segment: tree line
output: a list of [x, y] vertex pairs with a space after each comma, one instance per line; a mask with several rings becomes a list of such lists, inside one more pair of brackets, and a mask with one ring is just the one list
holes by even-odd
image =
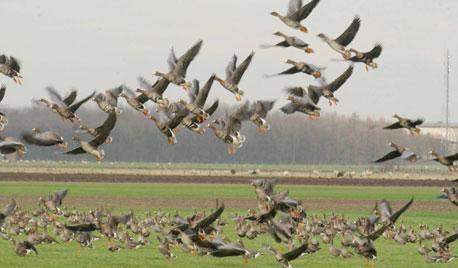
[[[226, 145], [216, 138], [210, 128], [201, 136], [182, 128], [177, 135], [178, 145], [168, 145], [166, 139], [153, 123], [141, 114], [124, 106], [124, 111], [118, 118], [117, 124], [112, 133], [113, 144], [103, 145], [106, 155], [105, 161], [140, 162], [179, 162], [202, 163], [255, 163], [282, 164], [368, 164], [392, 149], [386, 143], [391, 142], [399, 144], [420, 155], [426, 157], [428, 151], [441, 148], [440, 141], [429, 136], [421, 135], [413, 137], [401, 130], [390, 131], [381, 128], [390, 123], [382, 119], [361, 118], [357, 115], [345, 116], [333, 113], [324, 115], [317, 121], [312, 121], [302, 114], [287, 116], [275, 110], [267, 117], [272, 129], [266, 134], [260, 134], [251, 122], [244, 122], [241, 132], [246, 136], [247, 140], [243, 147], [238, 150], [236, 156], [228, 156]], [[30, 131], [33, 127], [57, 132], [69, 142], [69, 149], [79, 145], [71, 140], [77, 128], [67, 122], [63, 122], [59, 117], [48, 110], [40, 107], [12, 108], [1, 110], [8, 116], [9, 124], [0, 135], [18, 137], [22, 131]], [[29, 145], [26, 160], [93, 160], [89, 155], [73, 156], [65, 155], [52, 148], [43, 148]], [[107, 115], [100, 111], [83, 107], [78, 113], [84, 123], [92, 128], [103, 123]], [[223, 105], [210, 120], [223, 116], [227, 113], [228, 108]], [[93, 137], [78, 133], [85, 140], [89, 140]]]

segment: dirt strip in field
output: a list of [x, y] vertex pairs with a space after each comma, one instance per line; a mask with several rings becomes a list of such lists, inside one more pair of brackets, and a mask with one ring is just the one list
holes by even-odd
[[[273, 179], [260, 176], [245, 177], [235, 176], [218, 176], [214, 177], [206, 176], [198, 176], [192, 175], [188, 176], [154, 175], [133, 175], [111, 174], [57, 174], [35, 173], [4, 173], [0, 172], [0, 181], [23, 181], [46, 182], [91, 182], [114, 183], [170, 183], [181, 184], [185, 183], [196, 184], [247, 184], [253, 179]], [[399, 179], [377, 179], [327, 178], [305, 178], [285, 178], [277, 179], [277, 182], [284, 185], [325, 185], [348, 186], [388, 186], [411, 187], [445, 187], [458, 186], [457, 180], [453, 181], [432, 179], [419, 180]]]
[[[215, 198], [158, 198], [152, 197], [148, 198], [128, 197], [117, 196], [115, 197], [72, 197], [70, 196], [65, 199], [64, 206], [67, 207], [110, 208], [126, 208], [124, 209], [146, 208], [156, 209], [163, 208], [203, 208], [210, 209], [215, 208]], [[345, 212], [356, 211], [365, 211], [370, 212], [374, 206], [374, 200], [341, 200], [311, 199], [307, 199], [302, 202], [306, 209], [312, 211], [341, 211]], [[444, 200], [436, 201], [415, 201], [408, 211], [449, 212], [453, 209], [453, 205]], [[239, 209], [257, 209], [256, 199], [242, 198], [223, 198], [218, 200], [225, 203], [226, 208]], [[28, 197], [18, 197], [14, 199], [22, 206], [37, 206], [38, 197]], [[407, 201], [393, 201], [391, 203], [394, 209], [401, 207]], [[4, 204], [10, 201], [12, 197], [0, 196], [0, 203]]]

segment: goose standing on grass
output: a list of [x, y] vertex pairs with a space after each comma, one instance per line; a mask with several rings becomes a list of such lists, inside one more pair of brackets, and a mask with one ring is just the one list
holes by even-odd
[[[79, 117], [75, 113], [80, 107], [83, 104], [92, 98], [95, 94], [95, 92], [78, 102], [74, 102], [76, 95], [76, 91], [72, 91], [66, 98], [62, 99], [62, 103], [58, 104], [54, 102], [49, 101], [45, 99], [40, 99], [39, 103], [40, 102], [46, 105], [50, 109], [57, 114], [64, 120], [68, 120], [73, 123], [76, 123], [81, 121]], [[52, 93], [52, 88], [48, 87], [48, 91]], [[60, 96], [52, 94], [50, 95]]]
[[135, 94], [130, 88], [124, 87], [124, 89], [123, 91], [119, 96], [125, 99], [129, 106], [130, 106], [136, 110], [137, 111], [142, 113], [146, 116], [150, 113], [149, 109], [145, 106], [143, 102], [141, 102], [140, 98], [136, 97]]
[[450, 187], [452, 188], [444, 188], [442, 189], [443, 195], [442, 195], [438, 198], [447, 199], [453, 204], [456, 206], [458, 206], [458, 193], [455, 187]]
[[286, 114], [292, 114], [296, 112], [300, 112], [308, 115], [311, 120], [317, 120], [320, 116], [320, 109], [313, 101], [309, 96], [305, 89], [301, 87], [292, 87], [285, 90], [289, 95], [287, 99], [291, 102], [283, 107], [282, 106], [281, 111]]
[[293, 36], [289, 36], [281, 32], [277, 32], [273, 35], [281, 37], [285, 40], [281, 42], [274, 45], [261, 45], [261, 48], [280, 47], [293, 47], [304, 51], [309, 54], [314, 53], [314, 51], [310, 46], [310, 45], [301, 39], [297, 37]]
[[137, 79], [139, 83], [141, 88], [137, 88], [137, 92], [142, 93], [136, 98], [138, 102], [143, 103], [147, 102], [149, 100], [153, 101], [154, 103], [158, 104], [159, 108], [165, 109], [169, 106], [170, 102], [168, 99], [163, 97], [163, 94], [167, 88], [170, 83], [167, 79], [163, 78], [158, 79], [154, 84], [150, 84], [145, 78], [141, 77]]
[[387, 145], [392, 147], [396, 150], [391, 151], [381, 158], [373, 162], [376, 163], [380, 163], [396, 159], [409, 160], [411, 163], [415, 163], [419, 157], [415, 154], [410, 152], [407, 152], [405, 147], [404, 147], [391, 142]]
[[321, 67], [320, 67], [304, 62], [297, 62], [289, 59], [285, 61], [288, 64], [294, 65], [292, 67], [280, 73], [273, 75], [264, 75], [265, 79], [266, 78], [283, 75], [290, 75], [298, 73], [304, 73], [312, 76], [317, 79], [322, 77], [322, 71], [327, 68]]
[[454, 162], [457, 161], [458, 161], [458, 153], [451, 155], [448, 156], [440, 155], [436, 152], [434, 150], [428, 153], [433, 156], [433, 161], [435, 161], [443, 165], [448, 167], [449, 171], [454, 171], [458, 170], [458, 166], [454, 166]]
[[20, 85], [23, 84], [21, 80], [23, 77], [20, 72], [21, 67], [19, 62], [16, 58], [12, 56], [0, 55], [0, 73], [4, 74], [5, 76], [9, 77], [16, 83]]
[[237, 148], [241, 148], [246, 140], [245, 136], [241, 135], [240, 130], [242, 125], [242, 121], [246, 119], [249, 107], [247, 102], [236, 109], [229, 115], [227, 119], [218, 119], [214, 121], [207, 125], [208, 128], [212, 129], [216, 137], [221, 140], [228, 145], [228, 155], [235, 155]]
[[[1, 112], [0, 113], [0, 131], [3, 131], [7, 124], [8, 124], [8, 120], [5, 114]], [[6, 91], [6, 85], [2, 84], [0, 87], [0, 103], [1, 103], [5, 95]]]
[[24, 141], [29, 144], [48, 147], [51, 146], [56, 146], [61, 149], [66, 149], [67, 147], [67, 143], [65, 142], [63, 137], [56, 133], [51, 131], [41, 131], [43, 130], [37, 128], [33, 128], [31, 132], [22, 132], [21, 136]]
[[391, 125], [385, 127], [382, 129], [401, 129], [403, 128], [408, 130], [412, 135], [420, 133], [420, 129], [417, 127], [422, 124], [423, 124], [424, 120], [422, 119], [418, 119], [414, 121], [410, 119], [402, 117], [396, 114], [392, 117], [395, 118], [399, 121]]
[[176, 144], [177, 142], [176, 136], [175, 134], [176, 128], [180, 125], [183, 120], [188, 114], [189, 112], [184, 109], [176, 113], [174, 117], [167, 121], [163, 121], [157, 117], [155, 116], [149, 115], [149, 119], [155, 122], [156, 125], [159, 130], [166, 136], [168, 140], [168, 144]]
[[122, 85], [120, 86], [112, 89], [106, 90], [106, 91], [102, 93], [98, 93], [92, 100], [97, 103], [98, 107], [103, 111], [110, 114], [113, 113], [121, 114], [122, 110], [117, 107], [118, 102], [118, 98], [123, 91], [123, 87]]
[[25, 256], [30, 254], [33, 252], [38, 255], [38, 252], [34, 244], [28, 241], [21, 241], [19, 242], [14, 239], [11, 239], [12, 242], [15, 248], [15, 252], [19, 255], [21, 256]]
[[267, 123], [266, 119], [267, 115], [272, 109], [275, 103], [275, 101], [256, 101], [256, 102], [252, 104], [248, 113], [248, 119], [258, 127], [258, 131], [261, 133], [265, 133], [270, 129], [270, 125]]
[[187, 70], [190, 64], [199, 53], [203, 43], [200, 39], [196, 44], [191, 47], [188, 51], [179, 58], [176, 57], [173, 47], [171, 53], [169, 57], [168, 62], [170, 68], [168, 73], [166, 74], [159, 72], [155, 72], [154, 75], [164, 78], [170, 82], [177, 85], [182, 87], [186, 90], [190, 89], [192, 85], [191, 83], [185, 80], [186, 76]]
[[251, 52], [249, 56], [237, 67], [237, 55], [234, 55], [231, 61], [228, 65], [226, 69], [226, 79], [224, 80], [217, 76], [215, 78], [223, 87], [229, 91], [234, 94], [237, 101], [241, 101], [244, 94], [244, 91], [239, 88], [239, 83], [242, 77], [249, 66], [255, 53]]
[[197, 116], [197, 122], [200, 123], [204, 122], [209, 116], [209, 114], [205, 112], [204, 107], [206, 101], [216, 76], [214, 73], [208, 80], [202, 88], [200, 88], [199, 81], [195, 79], [193, 82], [193, 86], [188, 93], [190, 99], [189, 103], [182, 100], [181, 102], [184, 106], [186, 110], [193, 114]]
[[[117, 121], [117, 117], [116, 113], [110, 113], [107, 118], [102, 125], [96, 128], [91, 128], [84, 125], [81, 125], [79, 128], [94, 137], [97, 137], [101, 135], [104, 135], [104, 133], [111, 133], [111, 132], [115, 126]], [[111, 136], [108, 136], [105, 142], [105, 143], [110, 144], [111, 144], [113, 140]]]
[[290, 0], [288, 10], [286, 16], [281, 15], [277, 12], [271, 12], [270, 15], [277, 17], [286, 25], [291, 28], [299, 30], [307, 34], [308, 30], [305, 26], [301, 25], [301, 21], [305, 20], [311, 13], [315, 8], [319, 2], [319, 0], [313, 0], [307, 4], [303, 6], [303, 0]]
[[98, 147], [105, 143], [107, 140], [110, 134], [111, 129], [110, 131], [108, 128], [103, 128], [98, 134], [96, 138], [89, 142], [84, 141], [82, 140], [78, 137], [76, 136], [72, 138], [80, 143], [80, 147], [77, 148], [71, 151], [66, 152], [65, 154], [69, 154], [73, 155], [84, 154], [86, 153], [95, 157], [97, 161], [101, 161], [105, 157], [105, 153], [103, 149], [99, 149]]
[[336, 105], [339, 100], [335, 97], [334, 93], [345, 84], [348, 79], [350, 78], [353, 73], [354, 68], [353, 65], [350, 65], [345, 72], [336, 79], [330, 84], [325, 83], [324, 85], [320, 86], [316, 86], [310, 85], [308, 88], [308, 94], [314, 103], [318, 104], [320, 98], [323, 96], [329, 101], [329, 106]]
[[360, 53], [362, 52], [357, 52], [356, 55], [348, 59], [349, 61], [357, 63], [364, 63], [367, 71], [369, 70], [369, 67], [373, 69], [374, 69], [378, 68], [378, 64], [373, 61], [381, 55], [383, 48], [381, 44], [376, 44], [372, 50], [368, 52]]
[[353, 49], [345, 49], [354, 39], [359, 30], [361, 23], [360, 17], [356, 15], [349, 27], [336, 39], [332, 39], [325, 34], [321, 33], [317, 36], [329, 45], [332, 49], [336, 51], [342, 55], [344, 59], [350, 59], [353, 52], [357, 53], [357, 51]]

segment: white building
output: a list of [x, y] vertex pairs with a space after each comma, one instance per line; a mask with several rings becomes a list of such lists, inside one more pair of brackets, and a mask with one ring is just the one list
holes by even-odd
[[[437, 124], [427, 124], [420, 126], [421, 130], [421, 134], [428, 135], [430, 135], [436, 138], [446, 141], [446, 128], [444, 124], [440, 123], [435, 123]], [[449, 151], [452, 152], [458, 152], [458, 124], [450, 124], [448, 130], [448, 139], [450, 146]]]

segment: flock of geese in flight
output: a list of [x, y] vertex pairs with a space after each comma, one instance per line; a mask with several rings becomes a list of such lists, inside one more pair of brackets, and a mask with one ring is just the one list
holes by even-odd
[[[376, 202], [374, 209], [369, 215], [352, 220], [345, 216], [307, 215], [301, 201], [291, 198], [288, 191], [275, 191], [275, 182], [262, 179], [251, 181], [257, 197], [257, 209], [249, 209], [245, 215], [236, 214], [231, 217], [234, 230], [239, 239], [232, 241], [227, 236], [229, 219], [221, 217], [225, 209], [224, 203], [216, 202], [216, 209], [208, 215], [197, 211], [186, 217], [161, 211], [149, 212], [143, 218], [135, 214], [132, 210], [126, 215], [115, 215], [110, 211], [103, 209], [80, 211], [62, 206], [69, 189], [51, 193], [47, 198], [40, 197], [37, 206], [27, 210], [20, 208], [14, 199], [0, 212], [0, 235], [3, 239], [11, 241], [17, 254], [23, 256], [34, 253], [38, 254], [39, 245], [46, 244], [69, 243], [73, 241], [79, 245], [77, 253], [80, 257], [83, 248], [93, 248], [96, 240], [105, 239], [107, 250], [118, 253], [121, 249], [130, 250], [150, 245], [155, 241], [158, 251], [167, 259], [177, 258], [177, 249], [195, 256], [212, 256], [218, 258], [234, 257], [241, 256], [245, 262], [271, 253], [282, 268], [292, 268], [291, 262], [298, 258], [316, 253], [324, 248], [328, 249], [330, 255], [347, 259], [357, 255], [364, 257], [368, 262], [377, 260], [376, 240], [382, 237], [399, 245], [418, 244], [417, 251], [428, 262], [449, 262], [455, 258], [450, 249], [450, 244], [458, 239], [457, 229], [452, 233], [439, 226], [435, 227], [420, 223], [418, 229], [402, 224], [396, 224], [402, 215], [414, 202], [413, 197], [396, 211], [386, 199]], [[269, 236], [278, 244], [277, 248], [264, 242], [261, 250], [248, 249], [241, 238], [252, 240]], [[443, 190], [444, 195], [453, 205], [458, 206], [458, 193], [452, 188]], [[278, 246], [287, 247], [288, 251], [284, 252], [277, 250]]]
[[[168, 59], [169, 70], [165, 72], [156, 71], [153, 75], [159, 77], [153, 85], [142, 77], [137, 78], [140, 86], [135, 91], [124, 85], [96, 94], [95, 92], [77, 102], [77, 90], [72, 90], [64, 96], [52, 87], [46, 87], [51, 99], [43, 99], [33, 101], [48, 108], [64, 121], [68, 121], [94, 138], [88, 141], [76, 135], [72, 138], [79, 143], [78, 147], [64, 153], [70, 155], [89, 154], [99, 161], [105, 157], [105, 153], [101, 146], [113, 142], [110, 131], [115, 127], [118, 116], [123, 112], [118, 106], [118, 98], [124, 98], [128, 106], [145, 115], [145, 118], [154, 122], [160, 132], [165, 135], [169, 144], [177, 143], [176, 133], [182, 127], [202, 136], [207, 128], [212, 130], [217, 138], [228, 145], [228, 155], [235, 155], [238, 148], [242, 147], [246, 140], [245, 136], [240, 132], [243, 122], [248, 121], [253, 123], [261, 133], [266, 133], [270, 128], [267, 118], [269, 112], [274, 108], [275, 100], [259, 100], [251, 103], [247, 101], [231, 109], [224, 117], [209, 121], [210, 116], [218, 109], [219, 99], [207, 106], [207, 99], [215, 80], [240, 102], [244, 96], [244, 92], [239, 85], [255, 54], [251, 52], [239, 65], [237, 55], [233, 56], [226, 69], [225, 80], [216, 74], [212, 74], [202, 87], [197, 79], [190, 81], [186, 79], [187, 70], [202, 48], [204, 41], [200, 40], [178, 58], [173, 48]], [[360, 16], [356, 16], [348, 27], [340, 36], [334, 39], [323, 33], [316, 35], [333, 50], [342, 56], [342, 60], [351, 63], [342, 74], [330, 83], [326, 82], [323, 72], [327, 68], [316, 66], [307, 62], [288, 59], [286, 63], [291, 66], [284, 71], [274, 75], [264, 75], [268, 77], [301, 73], [315, 78], [317, 85], [310, 85], [306, 88], [302, 87], [290, 87], [285, 89], [289, 103], [279, 109], [285, 114], [302, 113], [308, 115], [311, 120], [319, 119], [321, 109], [318, 105], [321, 98], [325, 98], [331, 106], [339, 102], [335, 94], [349, 79], [354, 71], [354, 64], [361, 63], [365, 65], [367, 70], [378, 67], [374, 60], [382, 54], [382, 45], [377, 43], [369, 52], [361, 52], [349, 46], [359, 31], [361, 24]], [[28, 150], [24, 143], [40, 146], [57, 146], [64, 150], [68, 144], [60, 134], [37, 127], [22, 133], [22, 141], [12, 137], [0, 137], [0, 154], [4, 155], [13, 154], [21, 159]], [[286, 16], [274, 11], [271, 15], [277, 17], [288, 27], [306, 33], [310, 32], [302, 23], [312, 12], [320, 1], [315, 0], [305, 5], [299, 0], [291, 0]], [[76, 112], [82, 105], [90, 100], [94, 101], [103, 112], [107, 113], [107, 119], [100, 127], [90, 127], [81, 121]], [[0, 55], [0, 72], [18, 84], [22, 83], [21, 67], [17, 58]], [[277, 47], [291, 47], [302, 50], [306, 53], [315, 53], [308, 43], [297, 37], [276, 31], [275, 35], [284, 40], [274, 45], [261, 45], [262, 48]], [[396, 159], [402, 159], [415, 162], [419, 157], [398, 144], [390, 143], [394, 150], [374, 162], [378, 163]], [[405, 128], [413, 134], [419, 133], [418, 125], [422, 124], [423, 120], [412, 120], [395, 115], [399, 121], [385, 129]], [[165, 97], [164, 93], [171, 83], [185, 89], [189, 96], [189, 100], [179, 100], [174, 102]], [[443, 156], [431, 151], [434, 160], [448, 167], [450, 171], [458, 169], [453, 163], [458, 160], [458, 154]], [[0, 113], [0, 132], [9, 123], [5, 114]], [[155, 111], [150, 111], [146, 105], [147, 101], [155, 104]], [[6, 86], [0, 88], [0, 102], [5, 94]]]
[[[177, 143], [176, 133], [181, 126], [201, 136], [205, 131], [204, 124], [217, 109], [220, 101], [216, 100], [210, 105], [206, 105], [209, 94], [215, 80], [240, 102], [244, 96], [244, 92], [239, 85], [255, 54], [251, 52], [239, 65], [237, 55], [233, 56], [226, 69], [225, 79], [215, 74], [211, 75], [202, 87], [197, 79], [188, 82], [186, 74], [191, 63], [200, 52], [204, 41], [200, 40], [178, 58], [173, 48], [168, 58], [169, 70], [165, 72], [156, 71], [153, 75], [159, 78], [153, 85], [142, 77], [138, 78], [140, 86], [135, 91], [123, 85], [98, 94], [94, 93], [76, 102], [77, 90], [71, 90], [65, 97], [52, 87], [47, 87], [51, 100], [43, 98], [34, 102], [49, 108], [63, 120], [68, 121], [93, 137], [89, 142], [76, 135], [72, 138], [79, 143], [78, 147], [64, 153], [71, 155], [87, 153], [99, 161], [105, 157], [105, 151], [99, 147], [114, 141], [109, 135], [122, 111], [118, 106], [118, 99], [123, 97], [128, 105], [155, 123], [159, 131], [166, 136], [169, 144]], [[354, 71], [354, 64], [361, 63], [365, 65], [367, 70], [378, 67], [374, 60], [382, 54], [382, 44], [376, 44], [373, 49], [367, 52], [361, 52], [349, 46], [359, 31], [361, 24], [360, 16], [355, 16], [348, 28], [335, 39], [324, 33], [316, 35], [333, 50], [342, 56], [342, 60], [351, 63], [345, 72], [330, 83], [326, 82], [323, 72], [325, 68], [305, 62], [288, 59], [286, 63], [291, 66], [286, 70], [275, 75], [265, 75], [269, 77], [300, 73], [313, 76], [318, 84], [305, 87], [290, 87], [285, 89], [289, 103], [279, 109], [286, 114], [301, 113], [308, 115], [312, 121], [319, 118], [321, 108], [317, 106], [321, 98], [325, 98], [331, 106], [339, 102], [335, 94], [349, 79]], [[206, 127], [212, 130], [217, 138], [228, 145], [228, 155], [235, 155], [237, 148], [241, 148], [246, 140], [245, 136], [240, 132], [243, 122], [248, 121], [253, 123], [262, 134], [271, 129], [266, 117], [273, 108], [276, 101], [268, 100], [259, 100], [252, 103], [247, 101], [233, 108], [225, 116], [207, 123]], [[315, 0], [305, 5], [299, 0], [291, 0], [286, 16], [274, 11], [271, 15], [277, 17], [288, 27], [306, 33], [310, 32], [302, 23], [312, 12], [320, 1]], [[22, 133], [22, 141], [39, 146], [57, 146], [63, 149], [67, 148], [67, 143], [62, 136], [52, 131], [44, 131], [37, 127], [27, 132]], [[108, 114], [106, 120], [100, 127], [90, 127], [82, 122], [76, 113], [79, 108], [89, 100], [94, 101], [102, 111]], [[284, 40], [274, 45], [260, 45], [264, 48], [275, 47], [291, 47], [302, 50], [306, 53], [315, 53], [310, 45], [298, 37], [276, 31], [275, 35]], [[20, 72], [21, 66], [16, 58], [3, 55], [0, 58], [0, 72], [13, 79], [16, 83], [21, 84], [22, 76]], [[27, 151], [25, 144], [14, 137], [5, 137], [0, 144], [0, 155], [14, 154], [22, 158]], [[419, 158], [416, 154], [408, 151], [405, 147], [390, 142], [394, 150], [374, 162], [378, 163], [396, 159], [402, 159], [414, 162]], [[418, 127], [424, 120], [412, 120], [395, 115], [399, 122], [385, 128], [391, 129], [405, 128], [413, 134], [420, 133]], [[165, 97], [164, 93], [171, 83], [185, 89], [189, 96], [189, 100], [172, 101]], [[453, 163], [458, 160], [458, 154], [443, 156], [431, 151], [434, 160], [448, 167], [450, 171], [458, 169]], [[6, 115], [0, 113], [0, 131], [4, 129], [8, 122]], [[152, 102], [156, 105], [154, 113], [146, 107], [146, 102]], [[0, 101], [5, 96], [6, 86], [0, 88]]]
[[[197, 212], [187, 217], [159, 212], [150, 213], [142, 220], [131, 211], [128, 215], [116, 216], [108, 211], [96, 209], [86, 212], [64, 209], [61, 204], [68, 191], [64, 190], [39, 199], [39, 206], [32, 212], [20, 209], [13, 199], [0, 214], [1, 237], [13, 242], [18, 255], [26, 255], [32, 252], [38, 253], [36, 246], [45, 243], [58, 243], [57, 239], [47, 233], [50, 227], [62, 243], [74, 240], [82, 247], [92, 247], [95, 239], [106, 238], [108, 250], [115, 252], [122, 248], [133, 249], [151, 244], [149, 237], [153, 231], [157, 233], [158, 249], [166, 258], [176, 257], [171, 248], [177, 247], [194, 255], [221, 257], [241, 256], [246, 260], [259, 257], [261, 252], [247, 249], [241, 240], [231, 242], [223, 233], [223, 227], [228, 224], [220, 218], [224, 210], [224, 204], [217, 204], [217, 208], [209, 215]], [[201, 125], [208, 120], [219, 106], [219, 100], [207, 106], [207, 99], [215, 80], [240, 102], [243, 98], [244, 92], [239, 85], [255, 54], [251, 53], [238, 65], [238, 58], [235, 54], [227, 66], [225, 79], [213, 73], [201, 88], [199, 80], [187, 81], [186, 76], [188, 68], [201, 49], [204, 41], [200, 40], [178, 58], [173, 48], [168, 60], [169, 68], [167, 72], [154, 72], [158, 79], [153, 85], [141, 76], [138, 80], [140, 87], [135, 91], [123, 85], [97, 94], [93, 93], [77, 101], [77, 90], [72, 90], [65, 97], [51, 86], [47, 88], [51, 100], [43, 98], [35, 102], [48, 108], [63, 120], [71, 123], [94, 138], [88, 142], [76, 136], [72, 137], [80, 146], [65, 153], [73, 155], [86, 153], [101, 161], [105, 155], [100, 146], [114, 142], [110, 133], [122, 111], [118, 106], [118, 98], [124, 98], [128, 105], [155, 123], [160, 132], [165, 135], [169, 144], [176, 144], [176, 128], [183, 127], [198, 134], [204, 134], [205, 128]], [[288, 191], [274, 192], [274, 182], [256, 179], [252, 184], [257, 195], [258, 211], [250, 209], [248, 215], [238, 215], [234, 217], [237, 235], [241, 238], [252, 239], [265, 234], [272, 236], [277, 243], [288, 244], [290, 251], [282, 252], [267, 244], [263, 248], [264, 253], [272, 254], [283, 268], [292, 267], [291, 262], [302, 256], [313, 254], [321, 249], [319, 240], [329, 248], [330, 254], [336, 257], [349, 258], [356, 254], [371, 260], [376, 259], [377, 255], [374, 242], [382, 236], [399, 244], [418, 243], [418, 252], [429, 262], [447, 262], [454, 258], [449, 249], [449, 244], [458, 239], [458, 233], [451, 234], [440, 227], [432, 228], [422, 224], [417, 232], [411, 226], [395, 225], [398, 219], [413, 204], [413, 198], [395, 212], [387, 200], [379, 201], [370, 215], [353, 221], [343, 216], [307, 216], [301, 202], [289, 196]], [[315, 77], [318, 85], [286, 88], [289, 103], [280, 109], [286, 114], [304, 113], [314, 120], [319, 118], [321, 108], [317, 106], [321, 98], [325, 98], [331, 106], [339, 102], [335, 94], [352, 75], [356, 63], [363, 63], [367, 70], [378, 68], [374, 60], [381, 55], [382, 47], [379, 43], [369, 52], [361, 52], [349, 46], [357, 34], [361, 24], [360, 17], [355, 17], [349, 27], [335, 40], [322, 32], [317, 36], [342, 56], [342, 60], [351, 63], [345, 72], [330, 83], [326, 82], [323, 73], [324, 68], [309, 63], [291, 60], [286, 61], [290, 68], [275, 75], [289, 75], [301, 73]], [[222, 142], [228, 144], [228, 153], [234, 155], [247, 139], [240, 132], [242, 122], [251, 121], [263, 134], [269, 130], [267, 116], [274, 106], [275, 101], [258, 101], [251, 103], [247, 101], [233, 109], [226, 117], [211, 121], [207, 125]], [[301, 0], [291, 0], [286, 16], [276, 12], [270, 13], [287, 26], [306, 34], [310, 31], [302, 23], [312, 12], [320, 0], [314, 0], [304, 6]], [[67, 148], [67, 142], [57, 133], [34, 128], [29, 132], [22, 133], [22, 140], [28, 144]], [[96, 102], [101, 111], [107, 113], [107, 119], [100, 127], [90, 127], [83, 123], [76, 113], [79, 108], [90, 100]], [[0, 72], [20, 85], [23, 78], [20, 72], [21, 67], [17, 58], [0, 55]], [[308, 53], [316, 52], [306, 42], [295, 36], [289, 36], [281, 32], [274, 34], [284, 40], [274, 45], [262, 45], [262, 47], [293, 47]], [[1, 155], [16, 154], [21, 158], [27, 151], [26, 146], [19, 140], [9, 137], [0, 142]], [[395, 150], [374, 162], [378, 163], [398, 158], [416, 162], [417, 155], [394, 143], [389, 143]], [[189, 100], [173, 102], [162, 95], [171, 83], [182, 87], [189, 93]], [[404, 128], [416, 135], [423, 120], [412, 120], [395, 115], [398, 121], [385, 129], [397, 129]], [[452, 170], [457, 168], [452, 163], [458, 160], [458, 154], [443, 157], [432, 151], [435, 160]], [[453, 205], [458, 205], [456, 189], [444, 189], [444, 198], [448, 198]], [[8, 123], [6, 115], [0, 112], [0, 132]], [[144, 104], [150, 101], [156, 104], [154, 114]], [[27, 240], [16, 241], [14, 236], [27, 235]], [[5, 94], [6, 86], [0, 88], [0, 102]], [[425, 245], [424, 241], [431, 241], [431, 249]], [[338, 237], [340, 246], [333, 243]]]

